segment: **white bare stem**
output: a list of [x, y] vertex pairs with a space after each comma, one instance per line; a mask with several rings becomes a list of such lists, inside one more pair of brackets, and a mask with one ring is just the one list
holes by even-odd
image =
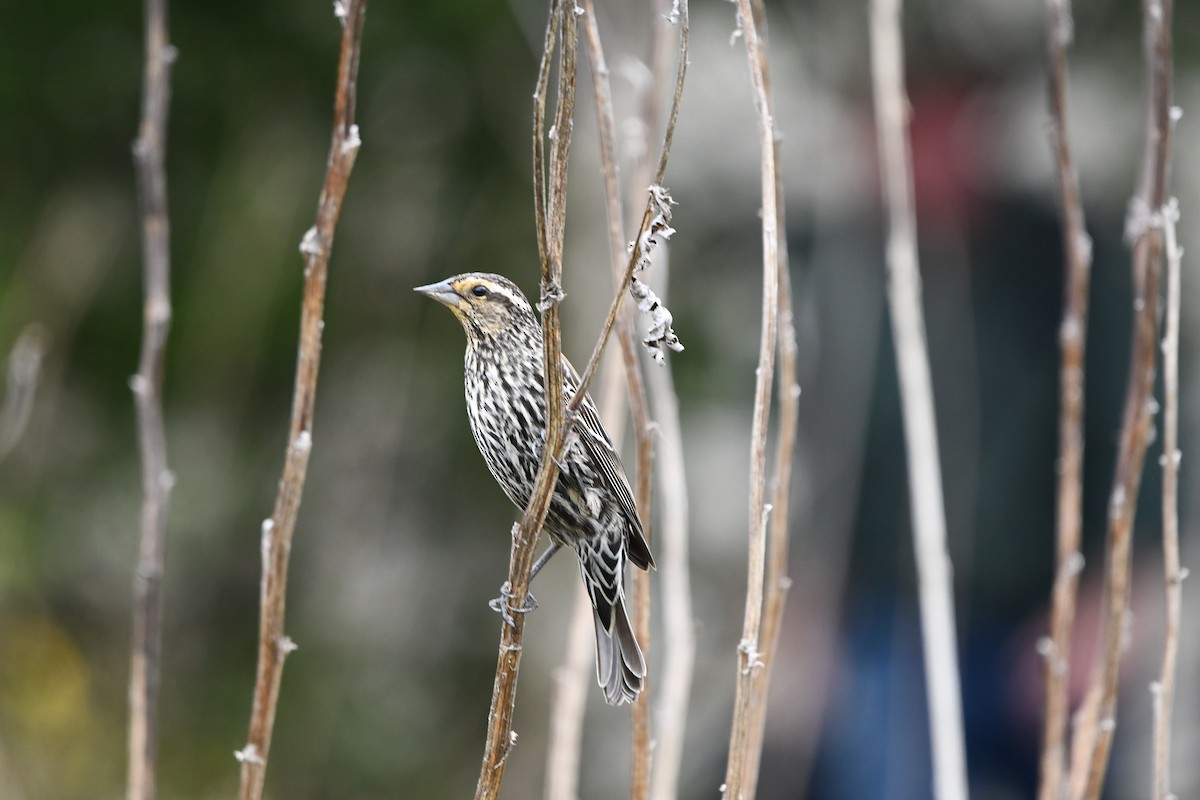
[[946, 541], [946, 527], [931, 378], [922, 309], [910, 149], [906, 136], [908, 103], [904, 87], [904, 63], [900, 0], [871, 0], [871, 48], [876, 125], [889, 227], [887, 244], [888, 298], [897, 362], [906, 439], [915, 553], [918, 573], [923, 645], [933, 756], [934, 786], [936, 800], [962, 800], [968, 796], [951, 568]]

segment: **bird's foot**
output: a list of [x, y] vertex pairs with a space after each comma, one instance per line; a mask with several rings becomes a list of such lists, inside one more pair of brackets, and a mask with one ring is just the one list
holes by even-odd
[[506, 623], [515, 627], [515, 619], [514, 614], [525, 614], [531, 612], [537, 608], [538, 604], [532, 593], [527, 592], [524, 604], [520, 606], [515, 606], [510, 603], [515, 597], [511, 590], [511, 584], [505, 580], [500, 589], [500, 596], [489, 601], [489, 607], [500, 614]]

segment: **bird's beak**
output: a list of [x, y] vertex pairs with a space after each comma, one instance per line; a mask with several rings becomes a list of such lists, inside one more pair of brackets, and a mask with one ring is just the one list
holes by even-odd
[[462, 303], [462, 298], [447, 279], [443, 281], [423, 286], [415, 287], [414, 291], [425, 295], [453, 309], [459, 308]]

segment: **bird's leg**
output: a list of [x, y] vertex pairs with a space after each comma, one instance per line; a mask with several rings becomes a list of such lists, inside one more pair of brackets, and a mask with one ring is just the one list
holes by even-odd
[[[501, 614], [504, 621], [510, 625], [516, 624], [511, 614], [517, 613], [524, 614], [535, 610], [538, 606], [536, 599], [531, 592], [527, 592], [525, 603], [520, 607], [513, 607], [507, 602], [515, 597], [512, 592], [510, 583], [505, 581], [500, 590], [500, 596], [489, 601], [489, 607]], [[531, 568], [530, 583], [561, 546], [559, 542], [551, 541], [548, 547], [535, 562]]]
[[531, 568], [530, 583], [561, 547], [559, 542], [552, 540], [545, 551], [540, 555]]

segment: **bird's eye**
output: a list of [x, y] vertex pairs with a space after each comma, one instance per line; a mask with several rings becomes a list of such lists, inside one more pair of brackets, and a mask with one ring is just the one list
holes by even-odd
[[480, 284], [473, 287], [472, 294], [478, 297], [486, 297], [489, 293], [489, 289], [484, 285]]

